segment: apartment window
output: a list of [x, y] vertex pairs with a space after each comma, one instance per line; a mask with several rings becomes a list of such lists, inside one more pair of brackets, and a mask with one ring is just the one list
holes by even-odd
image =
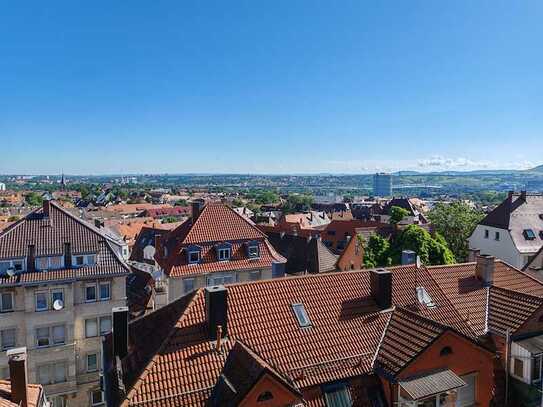
[[96, 318], [91, 318], [93, 319], [86, 319], [85, 322], [85, 335], [87, 338], [94, 337], [98, 336], [98, 323]]
[[97, 257], [94, 253], [90, 255], [78, 255], [72, 256], [72, 264], [76, 266], [76, 267], [91, 266], [95, 265], [97, 260], [96, 261]]
[[348, 387], [345, 383], [334, 383], [323, 386], [323, 390], [327, 407], [348, 407], [354, 405], [351, 397], [350, 391]]
[[66, 400], [65, 396], [61, 395], [57, 396], [48, 396], [48, 400], [50, 401], [51, 405], [51, 407], [66, 407]]
[[111, 331], [112, 323], [110, 316], [102, 316], [104, 317], [85, 319], [85, 335], [87, 338], [94, 337], [101, 335], [105, 335]]
[[48, 310], [48, 293], [46, 292], [36, 292], [35, 297], [35, 311], [44, 311]]
[[189, 264], [192, 264], [199, 263], [201, 259], [201, 248], [198, 246], [193, 245], [188, 247], [187, 246], [188, 260]]
[[489, 230], [487, 229], [485, 229], [484, 234], [485, 239], [488, 239], [489, 237]]
[[98, 371], [98, 356], [97, 352], [92, 354], [87, 354], [87, 358], [86, 371], [89, 372], [94, 372]]
[[252, 241], [247, 243], [247, 253], [249, 258], [257, 258], [260, 256], [259, 249], [259, 245], [257, 241]]
[[292, 307], [297, 320], [300, 327], [306, 327], [311, 326], [311, 322], [305, 309], [304, 305], [300, 303], [296, 304], [293, 304]]
[[47, 257], [40, 257], [36, 258], [35, 265], [38, 270], [51, 270], [58, 269], [62, 268], [64, 264], [64, 260], [63, 256], [49, 256]]
[[59, 362], [61, 363], [56, 363], [38, 366], [37, 370], [38, 380], [40, 384], [45, 385], [66, 382], [67, 372], [67, 367], [65, 362]]
[[261, 271], [259, 270], [255, 270], [257, 271], [251, 271], [249, 275], [249, 280], [252, 281], [257, 281], [261, 279]]
[[229, 248], [219, 248], [218, 251], [218, 259], [221, 261], [230, 259], [231, 255], [231, 249]]
[[65, 344], [65, 325], [57, 325], [50, 327], [42, 327], [36, 329], [36, 346], [41, 347], [45, 347], [55, 345], [60, 345]]
[[83, 266], [85, 263], [85, 257], [81, 255], [73, 257], [75, 260], [74, 264], [79, 267]]
[[88, 302], [93, 302], [97, 300], [97, 289], [95, 284], [90, 284], [85, 286], [85, 301]]
[[0, 275], [6, 275], [8, 270], [11, 269], [17, 272], [24, 271], [25, 260], [23, 259], [11, 259], [13, 260], [1, 261], [0, 264]]
[[229, 284], [234, 282], [234, 278], [233, 274], [219, 274], [217, 275], [212, 275], [207, 278], [207, 285], [210, 286]]
[[112, 321], [110, 316], [107, 316], [99, 318], [100, 324], [100, 334], [103, 335], [107, 334], [110, 332], [111, 332], [112, 325]]
[[96, 389], [96, 390], [91, 391], [91, 405], [94, 406], [99, 406], [104, 404], [103, 395], [102, 391], [100, 389]]
[[183, 279], [183, 293], [185, 294], [193, 291], [195, 287], [195, 279], [193, 278], [187, 278]]
[[13, 328], [11, 329], [7, 329], [0, 331], [1, 349], [4, 351], [15, 347], [16, 345], [16, 330], [17, 329]]
[[108, 300], [111, 298], [110, 287], [110, 283], [108, 282], [104, 282], [106, 283], [101, 283], [99, 284], [99, 288], [100, 300]]
[[495, 240], [498, 241], [500, 240], [500, 232], [496, 231], [495, 234]]
[[14, 308], [13, 293], [9, 292], [4, 292], [6, 293], [1, 293], [0, 298], [0, 312], [6, 312], [13, 311]]
[[61, 302], [64, 303], [64, 293], [62, 289], [54, 289], [56, 290], [52, 290], [51, 297], [51, 302], [52, 304], [57, 300], [63, 301]]
[[94, 255], [87, 255], [87, 265], [92, 266], [96, 265], [97, 261], [97, 256], [93, 254]]
[[520, 378], [522, 378], [524, 377], [523, 368], [523, 364], [524, 364], [522, 359], [514, 358], [514, 362], [513, 367], [514, 375]]

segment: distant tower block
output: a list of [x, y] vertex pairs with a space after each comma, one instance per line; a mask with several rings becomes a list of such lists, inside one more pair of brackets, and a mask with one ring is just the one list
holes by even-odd
[[392, 196], [392, 175], [387, 173], [376, 173], [373, 178], [373, 192], [374, 196], [379, 197], [388, 197]]

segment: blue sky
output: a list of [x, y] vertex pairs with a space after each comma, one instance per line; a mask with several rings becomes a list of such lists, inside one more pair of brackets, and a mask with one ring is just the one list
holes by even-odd
[[4, 4], [0, 16], [0, 173], [134, 173], [231, 172], [254, 173], [371, 172], [377, 170], [416, 169], [420, 170], [494, 168], [521, 168], [543, 163], [543, 1], [521, 1], [295, 1], [98, 1], [70, 1], [14, 1]]

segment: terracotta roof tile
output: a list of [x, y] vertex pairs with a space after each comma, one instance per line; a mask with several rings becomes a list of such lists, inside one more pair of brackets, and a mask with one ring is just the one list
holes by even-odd
[[[20, 404], [11, 401], [11, 384], [9, 380], [0, 380], [0, 407], [18, 407]], [[39, 407], [39, 404], [43, 396], [43, 389], [41, 385], [33, 384], [27, 384], [27, 401], [29, 407]]]

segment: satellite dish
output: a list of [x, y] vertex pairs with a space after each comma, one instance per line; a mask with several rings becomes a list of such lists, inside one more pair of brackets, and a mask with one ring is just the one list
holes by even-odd
[[53, 303], [53, 309], [57, 311], [62, 310], [64, 308], [64, 304], [62, 300], [60, 299], [56, 299]]
[[7, 269], [7, 274], [10, 278], [11, 277], [15, 276], [16, 272], [14, 268], [11, 268]]

